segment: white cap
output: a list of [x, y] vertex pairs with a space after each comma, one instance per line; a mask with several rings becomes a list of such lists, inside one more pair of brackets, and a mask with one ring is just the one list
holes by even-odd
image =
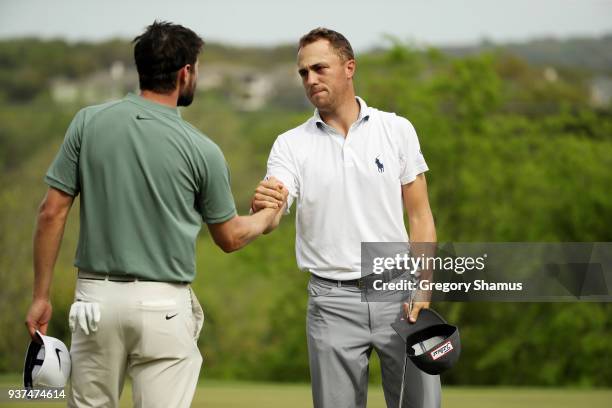
[[41, 387], [51, 387], [64, 388], [69, 377], [71, 369], [71, 360], [69, 352], [64, 343], [58, 339], [53, 337], [42, 335], [37, 329], [36, 334], [42, 342], [31, 341], [27, 349], [23, 375], [25, 388]]

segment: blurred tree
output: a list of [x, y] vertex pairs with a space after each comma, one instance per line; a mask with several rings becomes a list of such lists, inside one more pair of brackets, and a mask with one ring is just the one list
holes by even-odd
[[[358, 56], [357, 89], [369, 105], [405, 116], [414, 124], [431, 171], [426, 174], [440, 241], [612, 241], [612, 198], [609, 193], [612, 182], [612, 116], [609, 110], [594, 110], [588, 103], [584, 73], [557, 68], [555, 81], [546, 80], [542, 69], [500, 52], [453, 59], [434, 49], [418, 49], [392, 39], [391, 48]], [[0, 176], [0, 280], [0, 333], [15, 333], [11, 336], [0, 336], [0, 371], [19, 371], [27, 335], [22, 323], [31, 294], [31, 238], [36, 208], [46, 190], [42, 179], [78, 106], [57, 105], [50, 100], [45, 87], [53, 76], [81, 77], [116, 60], [131, 61], [131, 47], [124, 41], [90, 44], [26, 39], [0, 42]], [[197, 250], [199, 275], [193, 285], [205, 309], [206, 321], [200, 344], [204, 354], [204, 377], [308, 381], [306, 341], [304, 334], [307, 274], [296, 270], [293, 219], [290, 215], [273, 234], [262, 238], [236, 254], [226, 255], [215, 247], [204, 228]], [[434, 306], [460, 327], [465, 350], [458, 366], [442, 377], [445, 384], [476, 384], [609, 386], [612, 382], [612, 323], [610, 305], [593, 303], [536, 304], [442, 303]], [[254, 188], [263, 175], [269, 150], [277, 135], [299, 124], [312, 114], [312, 108], [274, 104], [253, 112], [237, 112], [221, 90], [199, 93], [193, 106], [183, 110], [184, 116], [221, 146], [229, 164], [238, 208], [245, 214]], [[77, 205], [70, 218], [53, 285], [54, 314], [50, 331], [68, 342], [66, 315], [72, 301], [75, 275], [72, 263], [78, 234]], [[295, 48], [255, 50], [210, 45], [202, 55], [203, 62], [224, 59], [248, 61], [265, 71], [278, 61], [294, 61]]]

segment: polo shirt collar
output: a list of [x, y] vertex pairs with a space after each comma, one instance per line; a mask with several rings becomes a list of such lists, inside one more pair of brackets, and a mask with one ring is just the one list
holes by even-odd
[[[370, 109], [367, 105], [363, 99], [356, 95], [356, 99], [360, 107], [360, 111], [357, 119], [355, 123], [359, 123], [363, 120], [368, 120], [370, 116]], [[322, 119], [318, 110], [319, 109], [314, 109], [314, 119], [317, 126], [326, 125]]]
[[174, 108], [169, 106], [160, 104], [146, 99], [139, 95], [130, 92], [126, 95], [125, 99], [126, 99], [148, 109], [161, 113], [163, 113], [179, 117], [181, 117], [180, 111], [178, 107]]
[[370, 114], [370, 109], [367, 105], [363, 99], [358, 96], [356, 96], [356, 98], [360, 106], [360, 112], [358, 117], [358, 121], [365, 120], [369, 120]]

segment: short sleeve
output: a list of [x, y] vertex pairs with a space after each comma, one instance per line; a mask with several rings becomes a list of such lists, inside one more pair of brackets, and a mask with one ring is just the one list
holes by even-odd
[[428, 167], [423, 156], [416, 131], [412, 124], [406, 118], [399, 118], [399, 128], [397, 133], [399, 137], [400, 167], [400, 181], [402, 185], [408, 184], [415, 180], [418, 175], [428, 171]]
[[266, 178], [274, 177], [280, 181], [287, 189], [289, 193], [288, 199], [287, 210], [291, 207], [293, 200], [299, 195], [299, 189], [297, 165], [286, 140], [279, 136], [275, 142], [271, 150], [268, 160]]
[[63, 142], [60, 149], [46, 174], [44, 179], [47, 184], [72, 196], [78, 195], [80, 191], [79, 164], [79, 157], [84, 126], [85, 111], [81, 110], [76, 114], [68, 128]]
[[201, 215], [204, 222], [208, 224], [222, 223], [232, 218], [237, 214], [234, 199], [231, 191], [230, 180], [230, 172], [222, 152], [215, 144], [213, 148], [208, 148], [203, 154], [203, 164], [204, 168], [201, 173], [203, 177], [200, 184], [197, 201], [197, 208]]

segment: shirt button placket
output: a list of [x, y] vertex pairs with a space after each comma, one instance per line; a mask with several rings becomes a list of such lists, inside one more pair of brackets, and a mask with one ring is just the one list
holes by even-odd
[[352, 150], [350, 146], [352, 138], [350, 137], [351, 133], [352, 125], [344, 141], [343, 148], [343, 153], [344, 167], [347, 168], [351, 168], [355, 166]]

